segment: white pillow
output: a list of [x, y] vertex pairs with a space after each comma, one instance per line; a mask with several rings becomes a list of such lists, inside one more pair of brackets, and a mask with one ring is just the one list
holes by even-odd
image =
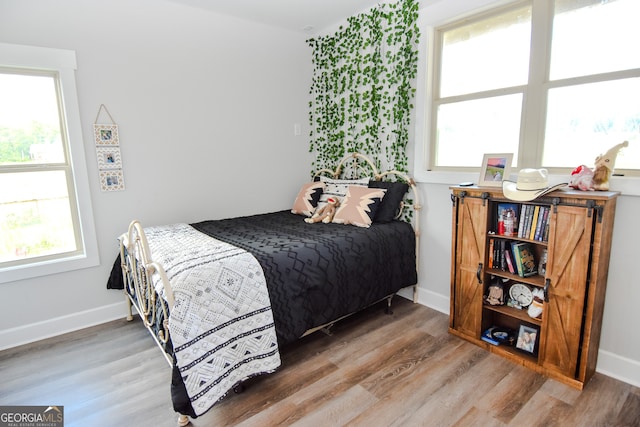
[[320, 180], [325, 183], [325, 187], [317, 205], [316, 210], [320, 209], [327, 204], [327, 200], [331, 197], [337, 198], [341, 203], [346, 194], [349, 186], [353, 185], [367, 187], [371, 177], [367, 177], [355, 180], [339, 179], [334, 179], [322, 176], [321, 175]]

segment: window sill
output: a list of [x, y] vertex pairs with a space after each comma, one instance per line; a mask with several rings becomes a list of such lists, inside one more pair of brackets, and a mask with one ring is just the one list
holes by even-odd
[[12, 282], [14, 281], [39, 277], [76, 270], [92, 267], [99, 265], [99, 258], [97, 254], [93, 255], [80, 255], [63, 259], [54, 260], [14, 267], [0, 269], [0, 283]]
[[[414, 178], [416, 182], [421, 183], [451, 185], [456, 185], [463, 182], [472, 182], [477, 183], [479, 173], [459, 172], [424, 171], [418, 171], [414, 173]], [[610, 191], [618, 191], [625, 196], [640, 196], [640, 177], [630, 177], [612, 176], [610, 179]], [[550, 184], [555, 184], [568, 181], [566, 175], [549, 175]], [[513, 180], [516, 180], [516, 175], [514, 173], [509, 177]]]

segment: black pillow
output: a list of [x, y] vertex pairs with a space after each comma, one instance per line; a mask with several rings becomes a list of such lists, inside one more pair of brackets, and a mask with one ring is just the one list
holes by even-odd
[[384, 223], [393, 221], [398, 213], [402, 201], [409, 188], [408, 184], [400, 182], [369, 181], [369, 188], [382, 188], [387, 190], [387, 191], [378, 209], [374, 218], [374, 222]]

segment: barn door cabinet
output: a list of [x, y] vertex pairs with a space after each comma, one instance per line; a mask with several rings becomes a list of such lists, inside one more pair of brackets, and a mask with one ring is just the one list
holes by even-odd
[[[514, 362], [581, 390], [595, 372], [602, 320], [617, 192], [556, 191], [529, 202], [515, 202], [504, 198], [501, 188], [453, 186], [451, 190], [452, 208], [452, 248], [450, 317], [449, 332]], [[532, 254], [537, 272], [523, 277], [517, 269], [516, 246], [524, 246]], [[533, 305], [543, 313], [532, 318], [527, 307], [531, 295], [537, 295]], [[510, 223], [505, 231], [504, 222], [507, 216], [514, 224], [512, 234]], [[532, 337], [533, 345], [528, 347], [523, 339]], [[513, 263], [510, 270], [507, 258]], [[539, 227], [534, 218], [541, 220]], [[526, 295], [519, 295], [523, 289]]]

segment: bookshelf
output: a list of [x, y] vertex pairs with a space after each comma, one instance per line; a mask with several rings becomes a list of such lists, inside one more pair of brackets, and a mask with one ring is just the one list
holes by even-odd
[[[595, 372], [603, 313], [614, 217], [618, 192], [556, 191], [529, 202], [515, 202], [504, 198], [501, 188], [452, 186], [452, 247], [450, 317], [449, 332], [500, 356], [581, 390]], [[522, 269], [517, 269], [517, 259], [524, 260]], [[518, 259], [517, 248], [523, 252]], [[509, 268], [509, 258], [514, 268]]]

